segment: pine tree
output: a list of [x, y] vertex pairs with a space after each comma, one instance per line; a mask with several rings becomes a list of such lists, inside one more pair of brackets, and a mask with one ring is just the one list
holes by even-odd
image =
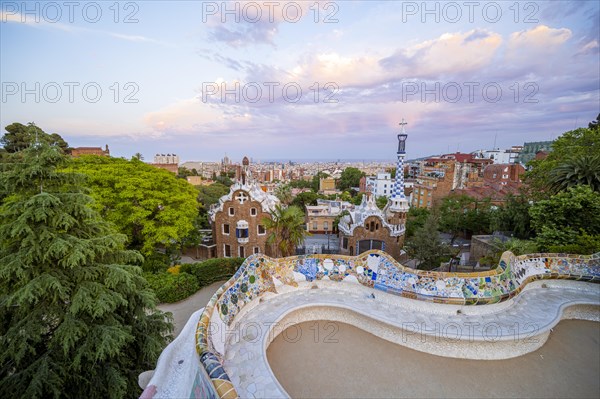
[[441, 242], [438, 231], [439, 221], [439, 216], [437, 211], [433, 211], [427, 218], [424, 224], [421, 228], [417, 229], [413, 236], [408, 239], [405, 245], [405, 249], [410, 256], [418, 261], [417, 268], [429, 270], [439, 266], [442, 258], [449, 254], [449, 247]]
[[59, 150], [44, 143], [37, 143], [22, 151], [11, 155], [0, 176], [0, 280], [0, 397], [15, 398], [65, 397], [70, 398], [106, 398], [137, 397], [141, 392], [137, 384], [138, 373], [154, 368], [156, 359], [170, 338], [172, 326], [166, 315], [156, 309], [154, 297], [136, 264], [142, 259], [138, 252], [124, 250], [125, 236], [117, 233], [90, 206], [92, 199], [85, 192], [81, 175], [59, 171], [66, 160]]

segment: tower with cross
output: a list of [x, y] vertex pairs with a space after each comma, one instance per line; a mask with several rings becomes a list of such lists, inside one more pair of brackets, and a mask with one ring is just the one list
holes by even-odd
[[409, 204], [405, 195], [404, 178], [404, 159], [406, 154], [405, 149], [406, 140], [408, 136], [405, 130], [405, 126], [408, 123], [403, 119], [399, 124], [401, 127], [401, 132], [397, 135], [398, 143], [396, 173], [391, 196], [388, 203], [388, 209], [390, 212], [390, 218], [396, 223], [404, 223], [406, 219], [406, 215], [409, 209]]

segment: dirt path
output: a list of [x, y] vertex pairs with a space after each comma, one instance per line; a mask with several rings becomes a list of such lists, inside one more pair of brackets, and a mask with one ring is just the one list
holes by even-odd
[[282, 385], [293, 398], [368, 398], [413, 397], [425, 398], [448, 397], [472, 398], [489, 397], [538, 397], [551, 398], [600, 397], [600, 323], [585, 321], [565, 320], [555, 328], [546, 344], [537, 351], [515, 359], [488, 361], [454, 359], [435, 356], [409, 349], [386, 341], [348, 324], [336, 323], [339, 328], [337, 332], [324, 321], [300, 323], [301, 338], [294, 343], [297, 332], [294, 328], [290, 329], [287, 342], [283, 338], [284, 334], [279, 335], [268, 348], [267, 355], [273, 371]]
[[214, 283], [201, 289], [196, 293], [186, 299], [179, 302], [168, 304], [162, 304], [157, 307], [164, 311], [173, 313], [174, 323], [175, 328], [174, 333], [175, 338], [181, 331], [192, 314], [196, 311], [205, 306], [213, 295], [224, 282], [225, 281]]

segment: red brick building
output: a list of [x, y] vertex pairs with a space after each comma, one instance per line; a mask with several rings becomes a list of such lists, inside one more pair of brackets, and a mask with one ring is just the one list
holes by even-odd
[[209, 213], [213, 234], [213, 240], [216, 250], [216, 257], [246, 257], [252, 254], [262, 253], [270, 256], [270, 249], [267, 244], [268, 232], [264, 225], [264, 218], [271, 219], [270, 213], [279, 202], [278, 198], [268, 194], [251, 178], [248, 168], [249, 164], [248, 159], [244, 158], [242, 169], [236, 182], [232, 185], [228, 194], [220, 198], [219, 203], [212, 208]]
[[108, 146], [109, 145], [106, 145], [104, 150], [100, 147], [80, 147], [72, 148], [71, 151], [71, 156], [76, 157], [87, 155], [108, 156], [110, 156], [110, 152]]

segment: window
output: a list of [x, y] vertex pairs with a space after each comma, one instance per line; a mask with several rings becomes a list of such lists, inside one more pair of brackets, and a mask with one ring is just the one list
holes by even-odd
[[233, 207], [229, 207], [228, 212], [229, 216], [233, 216], [235, 215], [235, 211]]
[[259, 225], [257, 226], [258, 234], [259, 235], [265, 235], [266, 233], [266, 231], [264, 225]]
[[329, 230], [328, 229], [328, 221], [324, 221], [323, 226], [325, 231]]
[[236, 238], [248, 238], [249, 234], [248, 228], [237, 228], [236, 231]]
[[316, 222], [313, 222], [313, 230], [316, 230], [314, 231], [318, 230], [318, 222], [314, 221]]
[[245, 248], [242, 246], [240, 246], [239, 249], [239, 257], [240, 257], [244, 258], [245, 256]]
[[251, 208], [251, 216], [256, 216], [257, 214], [257, 209], [255, 208]]
[[343, 249], [347, 249], [348, 247], [348, 239], [347, 237], [343, 237], [342, 242], [342, 247]]
[[230, 228], [229, 224], [223, 224], [223, 234], [228, 235], [230, 234]]
[[224, 244], [224, 256], [227, 257], [231, 257], [231, 249], [230, 245], [226, 244]]
[[259, 254], [260, 252], [260, 248], [258, 247], [254, 247], [253, 252], [255, 254]]
[[375, 229], [376, 230], [378, 230], [379, 226], [378, 222], [377, 224], [376, 222]]

